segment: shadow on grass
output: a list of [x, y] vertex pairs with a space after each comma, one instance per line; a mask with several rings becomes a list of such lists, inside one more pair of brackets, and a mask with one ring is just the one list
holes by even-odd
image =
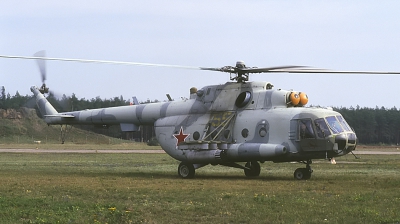
[[200, 175], [196, 175], [194, 179], [207, 180], [255, 180], [274, 181], [293, 180], [292, 178], [288, 178], [287, 176], [262, 176], [262, 175], [258, 177], [247, 177], [243, 174], [244, 175], [238, 175], [232, 174], [226, 175], [220, 174], [222, 175], [210, 174], [204, 174]]
[[[119, 172], [99, 171], [93, 172], [77, 171], [75, 172], [70, 172], [64, 175], [70, 175], [86, 177], [103, 177], [105, 178], [110, 177], [131, 178], [152, 179], [156, 179], [183, 180], [187, 181], [196, 180], [224, 180], [228, 181], [230, 180], [234, 181], [241, 180], [248, 180], [271, 181], [294, 181], [293, 177], [285, 176], [271, 176], [247, 177], [244, 174], [240, 175], [233, 173], [224, 173], [216, 174], [214, 173], [210, 174], [204, 173], [200, 174], [196, 174], [193, 179], [184, 179], [180, 177], [177, 173], [167, 172], [164, 173], [155, 171], [155, 172], [132, 171], [126, 172]], [[53, 175], [59, 176], [61, 172], [54, 172]]]

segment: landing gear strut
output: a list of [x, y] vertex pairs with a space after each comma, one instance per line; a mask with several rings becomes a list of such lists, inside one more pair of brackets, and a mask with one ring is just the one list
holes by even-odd
[[295, 170], [294, 174], [294, 178], [298, 180], [307, 180], [311, 178], [311, 175], [313, 171], [310, 165], [312, 162], [313, 161], [309, 160], [306, 162], [302, 162], [306, 164], [306, 168], [299, 168]]

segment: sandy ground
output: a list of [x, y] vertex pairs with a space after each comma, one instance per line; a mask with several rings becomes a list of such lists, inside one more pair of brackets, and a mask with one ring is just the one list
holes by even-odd
[[[162, 150], [95, 150], [73, 149], [0, 149], [0, 153], [142, 153], [151, 154], [151, 153], [155, 154], [166, 153]], [[359, 151], [355, 150], [353, 153], [359, 155], [400, 155], [399, 151], [393, 152], [395, 151]]]

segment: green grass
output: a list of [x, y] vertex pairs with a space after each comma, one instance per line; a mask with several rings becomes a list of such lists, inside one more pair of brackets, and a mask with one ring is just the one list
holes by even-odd
[[242, 170], [218, 166], [206, 166], [196, 171], [196, 178], [191, 180], [180, 179], [177, 174], [177, 167], [179, 163], [165, 154], [33, 154], [1, 153], [0, 158], [0, 223], [192, 223], [201, 223], [400, 223], [400, 190], [400, 156], [380, 156], [364, 155], [359, 161], [350, 156], [337, 158], [338, 164], [332, 165], [325, 161], [317, 162], [312, 165], [314, 172], [312, 178], [306, 181], [297, 181], [293, 179], [293, 170], [304, 165], [288, 163], [276, 164], [267, 162], [262, 165], [261, 177], [251, 179], [245, 178]]

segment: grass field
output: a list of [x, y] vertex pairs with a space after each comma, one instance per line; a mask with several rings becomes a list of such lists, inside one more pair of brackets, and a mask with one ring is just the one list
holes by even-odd
[[364, 155], [358, 161], [351, 155], [337, 158], [338, 164], [332, 165], [326, 161], [316, 161], [312, 166], [314, 170], [312, 178], [306, 181], [297, 181], [293, 179], [293, 170], [304, 165], [288, 163], [276, 164], [268, 162], [262, 164], [260, 177], [252, 179], [245, 178], [242, 170], [217, 166], [209, 166], [196, 170], [196, 178], [189, 180], [180, 179], [177, 174], [177, 167], [179, 163], [165, 154], [35, 154], [1, 153], [0, 158], [0, 223], [231, 223], [400, 223], [400, 155]]

